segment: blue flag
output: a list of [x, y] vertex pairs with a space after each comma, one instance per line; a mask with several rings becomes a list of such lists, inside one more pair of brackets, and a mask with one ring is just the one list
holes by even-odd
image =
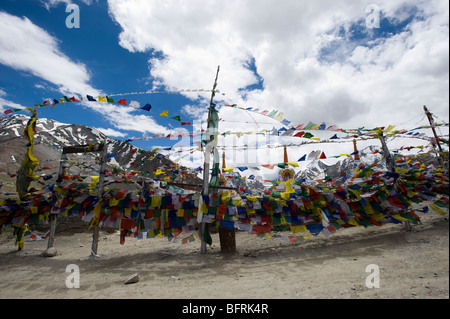
[[142, 109], [148, 111], [150, 111], [152, 107], [150, 104], [147, 104], [140, 109]]

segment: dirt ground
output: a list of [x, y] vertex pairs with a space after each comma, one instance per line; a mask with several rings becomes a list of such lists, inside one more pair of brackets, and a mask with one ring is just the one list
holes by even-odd
[[[47, 240], [35, 241], [26, 240], [24, 250], [18, 252], [10, 231], [6, 230], [0, 237], [0, 298], [84, 298], [106, 299], [110, 298], [187, 299], [326, 299], [332, 298], [345, 299], [380, 299], [449, 298], [449, 232], [448, 215], [444, 216], [431, 212], [427, 214], [421, 214], [422, 224], [414, 225], [411, 232], [406, 232], [404, 226], [391, 224], [378, 227], [341, 229], [327, 238], [321, 234], [316, 238], [298, 243], [285, 242], [278, 238], [265, 239], [243, 232], [237, 232], [236, 236], [238, 252], [232, 256], [222, 255], [220, 251], [218, 234], [212, 234], [213, 244], [206, 254], [200, 254], [200, 239], [186, 244], [168, 242], [167, 238], [138, 239], [127, 238], [124, 245], [119, 245], [119, 234], [100, 231], [99, 258], [90, 256], [92, 232], [61, 228], [57, 234], [55, 243], [58, 253], [55, 257], [42, 257], [42, 253], [47, 247]], [[66, 287], [66, 279], [75, 273], [65, 271], [68, 265], [77, 265], [79, 269], [80, 288], [70, 288]], [[379, 288], [367, 288], [366, 277], [376, 274], [365, 267], [372, 264], [377, 265], [379, 270]], [[139, 281], [132, 284], [123, 283], [134, 273], [139, 273]]]

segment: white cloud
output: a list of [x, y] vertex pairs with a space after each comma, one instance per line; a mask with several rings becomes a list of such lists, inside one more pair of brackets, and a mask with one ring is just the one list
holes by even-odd
[[[0, 11], [0, 23], [1, 27], [0, 38], [0, 63], [17, 70], [28, 72], [46, 81], [35, 84], [35, 87], [48, 89], [53, 84], [61, 93], [68, 96], [89, 94], [95, 96], [104, 94], [99, 90], [90, 85], [91, 71], [82, 63], [73, 61], [62, 52], [59, 47], [60, 41], [52, 36], [46, 31], [33, 23], [26, 17], [20, 18]], [[106, 103], [96, 103], [90, 102], [83, 105], [100, 113], [117, 129], [157, 133], [166, 132], [165, 128], [157, 124], [150, 116], [131, 114], [136, 108], [126, 108]], [[17, 104], [3, 99], [4, 93], [0, 94], [0, 103], [2, 110], [6, 104], [11, 107], [21, 107]], [[48, 4], [57, 5], [56, 0]]]
[[97, 130], [101, 132], [107, 136], [111, 137], [115, 137], [122, 138], [127, 136], [127, 134], [110, 128], [96, 128]]
[[8, 95], [7, 94], [4, 90], [0, 88], [0, 113], [3, 113], [6, 109], [17, 108], [23, 109], [26, 107], [21, 105], [6, 99], [4, 98]]
[[[438, 0], [423, 2], [402, 0], [392, 1], [381, 1], [377, 3], [384, 17], [398, 24], [405, 23], [403, 29], [373, 40], [369, 45], [359, 42], [353, 26], [364, 27], [367, 6], [372, 1], [277, 1], [273, 0], [212, 2], [198, 0], [186, 2], [176, 0], [166, 1], [135, 0], [131, 1], [109, 0], [109, 13], [121, 27], [120, 45], [132, 52], [159, 51], [164, 58], [157, 54], [149, 59], [151, 76], [170, 88], [207, 88], [212, 86], [217, 65], [221, 66], [218, 89], [226, 93], [225, 100], [233, 103], [264, 108], [278, 108], [294, 123], [327, 121], [342, 127], [370, 127], [401, 123], [409, 119], [423, 114], [422, 105], [427, 104], [434, 114], [448, 121], [448, 103], [449, 11], [447, 2]], [[252, 63], [263, 82], [263, 90], [250, 91], [246, 87], [258, 83], [258, 78], [249, 67]], [[332, 43], [336, 43], [327, 60], [323, 60], [323, 49]], [[362, 30], [367, 36], [376, 34], [381, 30]], [[410, 20], [415, 9], [418, 14]], [[217, 95], [217, 101], [224, 97]], [[342, 28], [344, 35], [338, 33]]]
[[21, 18], [4, 12], [0, 12], [0, 24], [1, 28], [0, 37], [0, 63], [17, 70], [28, 72], [51, 83], [56, 86], [61, 93], [68, 94], [89, 92], [89, 94], [96, 95], [102, 93], [90, 85], [90, 73], [86, 66], [82, 63], [73, 61], [62, 52], [59, 47], [59, 41], [43, 29], [33, 23], [26, 17]]
[[140, 115], [131, 114], [136, 111], [136, 108], [130, 107], [125, 107], [114, 104], [98, 102], [81, 102], [83, 106], [103, 115], [110, 123], [113, 127], [119, 130], [134, 131], [142, 133], [168, 133], [168, 129], [160, 125], [150, 116], [140, 114]]
[[[76, 3], [77, 1], [65, 0], [41, 0], [42, 5], [48, 10], [50, 11], [50, 8], [58, 6], [60, 4], [65, 4], [66, 6], [72, 3]], [[92, 4], [92, 0], [80, 0], [79, 2], [81, 2], [87, 5], [91, 5]]]

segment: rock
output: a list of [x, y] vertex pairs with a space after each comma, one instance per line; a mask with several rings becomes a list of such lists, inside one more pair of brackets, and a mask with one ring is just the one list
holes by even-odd
[[53, 257], [57, 255], [57, 251], [55, 247], [51, 247], [47, 249], [41, 254], [45, 257]]
[[139, 281], [139, 275], [140, 274], [136, 273], [132, 275], [125, 281], [124, 285], [125, 284], [129, 284], [136, 283]]
[[251, 252], [247, 252], [243, 254], [243, 256], [248, 257], [254, 257], [254, 258], [258, 257], [258, 252], [253, 251]]

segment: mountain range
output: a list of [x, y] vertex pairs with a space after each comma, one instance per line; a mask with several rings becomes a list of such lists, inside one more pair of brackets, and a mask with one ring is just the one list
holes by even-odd
[[[62, 156], [63, 148], [69, 146], [95, 144], [105, 142], [107, 146], [107, 156], [106, 171], [125, 175], [134, 171], [151, 178], [156, 178], [155, 171], [160, 169], [175, 182], [181, 181], [190, 183], [201, 184], [201, 180], [196, 176], [196, 172], [179, 167], [167, 157], [161, 154], [139, 148], [126, 141], [116, 140], [107, 136], [98, 130], [84, 125], [67, 124], [44, 118], [38, 118], [36, 124], [36, 131], [34, 143], [34, 153], [41, 163], [36, 171], [47, 180], [54, 182], [57, 177]], [[14, 184], [16, 179], [11, 179], [18, 169], [27, 149], [27, 141], [24, 136], [24, 130], [30, 117], [25, 115], [16, 114], [0, 119], [0, 180], [4, 186], [1, 191], [15, 192]], [[79, 161], [74, 165], [70, 165], [71, 175], [78, 174], [84, 175], [89, 171], [89, 167], [98, 174], [98, 159], [98, 154], [94, 153], [67, 154], [68, 163]], [[182, 179], [180, 173], [191, 173]], [[80, 165], [80, 161], [85, 164]]]
[[[107, 148], [107, 161], [106, 170], [130, 178], [129, 172], [139, 172], [133, 177], [134, 181], [142, 175], [150, 178], [161, 177], [154, 174], [160, 169], [170, 177], [170, 181], [201, 185], [201, 175], [192, 169], [178, 166], [166, 155], [139, 148], [126, 141], [110, 138], [98, 130], [84, 125], [67, 124], [44, 118], [37, 118], [34, 153], [40, 162], [40, 166], [36, 171], [49, 183], [55, 183], [62, 157], [62, 149], [68, 146], [92, 144], [106, 142]], [[29, 119], [27, 115], [15, 114], [0, 119], [0, 177], [1, 187], [0, 192], [15, 193], [15, 174], [18, 169], [27, 149], [27, 142], [24, 136], [24, 129]], [[304, 162], [298, 168], [294, 168], [294, 180], [312, 180], [330, 178], [336, 180], [343, 176], [351, 174], [356, 165], [353, 157], [342, 157], [338, 159], [328, 159], [324, 160], [316, 159]], [[241, 175], [238, 171], [226, 175], [233, 176], [231, 186], [238, 187], [250, 186], [256, 188], [261, 188], [265, 181], [277, 179], [277, 169], [272, 170], [270, 176], [266, 176], [263, 169], [251, 168], [245, 173], [246, 180], [240, 179]], [[80, 154], [67, 154], [68, 159], [72, 161], [70, 167], [71, 175], [98, 175], [98, 155]], [[359, 153], [361, 162], [369, 165], [377, 162], [377, 169], [386, 170], [385, 164], [381, 153], [375, 151], [380, 148], [376, 140], [372, 145], [361, 143]], [[327, 152], [326, 145], [320, 146]], [[397, 140], [400, 145], [405, 142]], [[253, 174], [254, 178], [248, 178]], [[412, 143], [410, 138], [407, 142]]]

